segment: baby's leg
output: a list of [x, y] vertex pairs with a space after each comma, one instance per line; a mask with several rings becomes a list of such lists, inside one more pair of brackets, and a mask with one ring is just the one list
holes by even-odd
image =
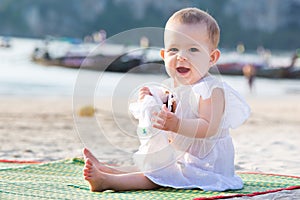
[[93, 161], [88, 158], [87, 157], [85, 164], [84, 170], [84, 174], [85, 180], [89, 181], [91, 191], [98, 192], [106, 190], [124, 191], [129, 190], [136, 190], [155, 189], [160, 187], [151, 181], [141, 173], [129, 174], [111, 174], [105, 173], [101, 171], [97, 168], [93, 162]]
[[91, 160], [95, 166], [96, 167], [101, 171], [103, 172], [115, 174], [119, 174], [124, 173], [124, 172], [105, 166], [105, 164], [100, 162], [87, 148], [84, 148], [83, 150], [84, 160], [86, 161], [88, 157]]

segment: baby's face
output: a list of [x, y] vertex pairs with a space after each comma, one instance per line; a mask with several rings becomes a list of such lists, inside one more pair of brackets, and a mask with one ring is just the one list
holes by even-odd
[[193, 84], [197, 82], [202, 78], [207, 75], [208, 71], [211, 66], [210, 60], [210, 47], [209, 38], [207, 32], [206, 26], [202, 24], [193, 24], [171, 23], [166, 26], [165, 34], [164, 38], [165, 42], [165, 49], [161, 50], [161, 55], [165, 62], [166, 69], [169, 75], [174, 79], [177, 84]]

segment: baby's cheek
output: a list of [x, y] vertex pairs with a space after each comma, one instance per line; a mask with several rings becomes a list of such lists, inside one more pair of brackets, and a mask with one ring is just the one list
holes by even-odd
[[167, 66], [166, 65], [166, 70], [167, 74], [171, 77], [174, 77], [175, 73], [175, 69], [171, 68]]

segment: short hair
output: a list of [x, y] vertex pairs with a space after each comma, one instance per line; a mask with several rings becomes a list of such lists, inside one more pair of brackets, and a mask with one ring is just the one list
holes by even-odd
[[171, 16], [167, 22], [167, 24], [174, 21], [177, 21], [184, 24], [195, 24], [202, 23], [206, 25], [208, 33], [209, 39], [213, 47], [217, 49], [220, 37], [220, 29], [218, 24], [214, 18], [206, 12], [201, 10], [197, 8], [185, 8], [176, 12]]

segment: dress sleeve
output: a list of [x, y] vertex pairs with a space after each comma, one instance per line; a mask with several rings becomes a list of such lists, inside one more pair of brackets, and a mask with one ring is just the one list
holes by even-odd
[[223, 82], [221, 82], [217, 80], [212, 78], [208, 78], [208, 80], [199, 83], [194, 86], [193, 87], [193, 92], [200, 97], [201, 96], [203, 100], [210, 98], [212, 93], [215, 88], [219, 88], [223, 89]]
[[228, 85], [224, 82], [225, 94], [225, 121], [224, 125], [227, 129], [227, 127], [232, 128], [236, 128], [241, 125], [249, 118], [251, 111], [249, 106], [241, 95]]

